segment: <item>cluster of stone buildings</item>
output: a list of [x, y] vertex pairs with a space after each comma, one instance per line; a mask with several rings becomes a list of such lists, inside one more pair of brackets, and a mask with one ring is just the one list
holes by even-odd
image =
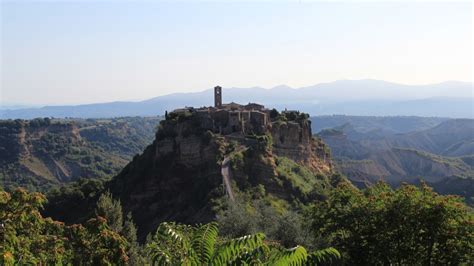
[[222, 104], [222, 88], [218, 86], [214, 88], [214, 101], [215, 103], [213, 107], [192, 108], [192, 107], [173, 110], [174, 113], [190, 112], [200, 118], [201, 124], [202, 127], [212, 129], [214, 131], [225, 135], [235, 133], [240, 133], [245, 135], [258, 134], [264, 134], [269, 123], [269, 116], [270, 110], [266, 109], [263, 105], [252, 103], [245, 105], [238, 104], [233, 102], [226, 104]]

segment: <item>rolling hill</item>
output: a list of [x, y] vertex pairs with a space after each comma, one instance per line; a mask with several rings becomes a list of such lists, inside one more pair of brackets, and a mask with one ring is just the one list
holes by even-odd
[[451, 119], [443, 122], [431, 128], [405, 133], [394, 133], [383, 128], [375, 129], [360, 133], [353, 125], [348, 123], [332, 129], [324, 129], [318, 134], [331, 149], [332, 154], [336, 162], [336, 167], [358, 186], [364, 186], [383, 179], [396, 187], [403, 182], [417, 183], [423, 180], [439, 191], [445, 193], [452, 193], [464, 196], [470, 202], [474, 194], [474, 166], [473, 162], [474, 120], [466, 119]]
[[449, 120], [449, 118], [435, 117], [404, 116], [360, 116], [338, 115], [320, 115], [311, 117], [313, 132], [319, 132], [324, 129], [329, 129], [339, 127], [348, 124], [350, 125], [359, 132], [380, 131], [385, 131], [388, 133], [406, 133], [414, 131], [418, 131], [428, 129], [438, 125], [442, 122]]

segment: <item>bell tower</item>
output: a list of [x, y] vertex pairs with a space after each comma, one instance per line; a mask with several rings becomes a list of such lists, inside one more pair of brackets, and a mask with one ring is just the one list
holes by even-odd
[[220, 86], [216, 86], [214, 89], [214, 93], [215, 107], [217, 108], [221, 108], [222, 106], [222, 88]]

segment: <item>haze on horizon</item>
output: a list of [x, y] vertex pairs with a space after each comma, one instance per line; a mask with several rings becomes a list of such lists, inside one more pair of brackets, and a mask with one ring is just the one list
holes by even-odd
[[406, 84], [430, 84], [452, 80], [472, 82], [472, 3], [284, 3], [218, 3], [86, 2], [23, 2], [1, 1], [1, 85], [0, 104], [73, 104], [144, 99], [176, 92], [202, 91], [218, 84], [228, 87], [252, 87], [257, 86], [269, 88], [284, 84], [294, 88], [343, 79], [375, 79]]

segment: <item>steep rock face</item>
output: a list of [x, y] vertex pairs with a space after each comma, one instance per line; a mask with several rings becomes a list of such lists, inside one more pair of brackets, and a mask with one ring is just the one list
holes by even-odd
[[[135, 157], [107, 186], [116, 197], [121, 199], [125, 212], [131, 212], [139, 230], [139, 234], [142, 238], [155, 229], [161, 221], [176, 221], [186, 223], [206, 222], [215, 219], [213, 201], [225, 196], [221, 172], [221, 164], [224, 158], [230, 158], [233, 172], [233, 188], [238, 195], [240, 191], [246, 191], [256, 186], [263, 185], [267, 193], [287, 201], [299, 200], [304, 201], [310, 199], [309, 193], [313, 191], [312, 186], [319, 186], [316, 194], [322, 197], [322, 189], [330, 186], [329, 176], [332, 172], [328, 151], [322, 142], [312, 138], [309, 121], [303, 120], [298, 122], [288, 121], [276, 124], [268, 124], [263, 135], [247, 135], [232, 133], [227, 135], [213, 131], [215, 123], [208, 115], [186, 113], [179, 115], [171, 113], [167, 119], [161, 122], [154, 142], [140, 155]], [[279, 156], [294, 163], [290, 168], [296, 173], [286, 173], [279, 168]], [[304, 189], [301, 184], [302, 178], [294, 178], [302, 171], [307, 174], [309, 181]]]
[[223, 154], [223, 139], [210, 133], [201, 131], [199, 127], [195, 128], [192, 120], [175, 123], [167, 121], [163, 123], [155, 141], [140, 155], [135, 157], [109, 185], [110, 190], [121, 199], [125, 211], [132, 212], [135, 222], [139, 225], [139, 229], [142, 236], [155, 229], [161, 221], [175, 221], [192, 223], [201, 222], [206, 222], [213, 218], [211, 206], [207, 203], [218, 193], [221, 182], [219, 161]]
[[319, 172], [325, 174], [331, 172], [331, 163], [329, 151], [322, 142], [313, 138], [311, 130], [311, 124], [309, 120], [304, 120], [297, 122], [292, 121], [286, 122], [273, 122], [271, 126], [271, 134], [273, 138], [273, 151], [276, 155], [286, 157], [298, 163], [303, 164], [316, 172]]

